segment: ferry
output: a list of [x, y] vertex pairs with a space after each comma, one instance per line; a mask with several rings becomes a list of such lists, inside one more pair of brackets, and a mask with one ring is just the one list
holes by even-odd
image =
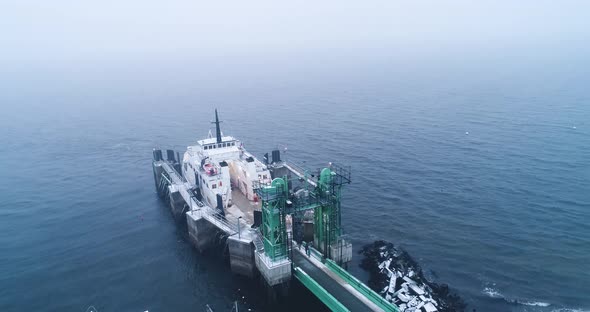
[[[255, 183], [271, 183], [271, 176], [268, 167], [246, 150], [241, 142], [232, 136], [225, 136], [221, 131], [218, 113], [215, 109], [215, 123], [216, 132], [214, 137], [210, 130], [208, 137], [197, 141], [196, 145], [188, 146], [182, 161], [182, 173], [186, 180], [197, 193], [197, 197], [210, 207], [214, 207], [223, 215], [237, 203], [242, 209], [252, 205], [256, 206], [259, 201], [254, 189]], [[251, 214], [256, 207], [247, 210], [246, 218], [250, 220], [253, 218]]]

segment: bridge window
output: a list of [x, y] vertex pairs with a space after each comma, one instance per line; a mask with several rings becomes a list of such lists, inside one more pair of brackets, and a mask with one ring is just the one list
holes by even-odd
[[217, 187], [217, 185], [216, 184], [212, 184], [212, 189], [216, 189]]

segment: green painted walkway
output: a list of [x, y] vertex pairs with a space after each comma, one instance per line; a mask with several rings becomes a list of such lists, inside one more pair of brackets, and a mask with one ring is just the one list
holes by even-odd
[[[317, 266], [306, 256], [297, 251], [293, 251], [293, 262], [295, 266], [299, 268], [315, 281], [320, 286], [324, 289], [345, 308], [344, 311], [368, 311], [375, 310], [370, 303], [368, 304], [355, 296], [345, 287], [345, 285], [338, 282], [323, 270]], [[335, 309], [327, 304], [331, 309]], [[376, 310], [381, 312], [381, 309]]]

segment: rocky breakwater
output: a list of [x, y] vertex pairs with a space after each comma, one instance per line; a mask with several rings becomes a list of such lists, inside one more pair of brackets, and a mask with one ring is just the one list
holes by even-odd
[[364, 247], [359, 253], [365, 255], [360, 266], [370, 273], [368, 284], [371, 288], [379, 293], [387, 300], [397, 305], [401, 312], [441, 312], [464, 311], [466, 306], [462, 299], [457, 295], [450, 292], [449, 287], [445, 284], [439, 284], [427, 280], [417, 262], [404, 250], [396, 247], [391, 243], [383, 241], [377, 241]]

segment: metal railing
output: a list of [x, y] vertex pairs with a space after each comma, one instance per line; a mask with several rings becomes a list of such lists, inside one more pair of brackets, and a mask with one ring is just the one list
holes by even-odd
[[264, 250], [264, 244], [262, 238], [262, 233], [258, 230], [254, 230], [253, 241], [254, 244], [257, 252], [263, 252]]
[[297, 164], [291, 162], [283, 164], [285, 167], [298, 176], [302, 178], [307, 178], [308, 182], [315, 187], [316, 185], [317, 187], [317, 176], [313, 178], [311, 176], [311, 171], [305, 169]]
[[166, 173], [168, 179], [169, 177], [169, 181], [172, 185], [173, 179], [175, 183], [176, 182], [181, 183], [186, 181], [176, 170], [168, 161], [160, 161], [161, 165], [164, 169], [163, 174]]
[[221, 230], [225, 232], [230, 236], [238, 233], [238, 226], [237, 222], [234, 222], [229, 220], [218, 212], [208, 206], [204, 206], [197, 209], [192, 210], [192, 213], [196, 215], [197, 217], [201, 217], [205, 219], [213, 224]]
[[398, 312], [399, 310], [397, 306], [389, 302], [384, 298], [342, 268], [333, 261], [328, 259], [324, 262], [327, 267], [355, 289], [357, 291], [376, 305], [382, 309], [387, 312]]
[[312, 278], [306, 273], [298, 267], [294, 267], [294, 276], [319, 299], [331, 310], [334, 311], [344, 312], [349, 310], [324, 288], [320, 285]]

